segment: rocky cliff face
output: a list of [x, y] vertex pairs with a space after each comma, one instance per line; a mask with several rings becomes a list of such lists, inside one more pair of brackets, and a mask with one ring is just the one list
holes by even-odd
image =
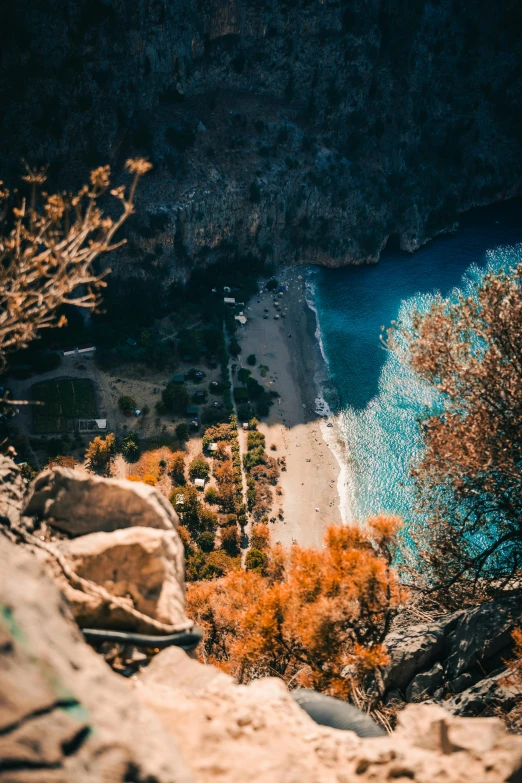
[[120, 254], [119, 273], [134, 275], [144, 272], [159, 282], [184, 278], [193, 267], [220, 257], [251, 254], [284, 263], [314, 262], [332, 266], [376, 260], [388, 240], [410, 251], [453, 224], [459, 211], [518, 193], [522, 175], [520, 132], [522, 109], [522, 11], [512, 0], [492, 4], [475, 0], [265, 0], [31, 0], [2, 9], [0, 74], [2, 177], [14, 174], [21, 157], [53, 161], [57, 180], [70, 184], [89, 167], [109, 160], [116, 168], [131, 152], [147, 153], [156, 165], [141, 194], [127, 255]]
[[[293, 699], [282, 681], [265, 677], [242, 687], [222, 672], [199, 663], [178, 648], [163, 649], [142, 671], [148, 655], [134, 653], [121, 678], [83, 640], [76, 623], [85, 626], [87, 610], [98, 624], [101, 618], [98, 604], [87, 607], [77, 594], [106, 599], [105, 619], [111, 627], [122, 622], [122, 606], [127, 605], [126, 628], [139, 631], [146, 611], [156, 633], [188, 626], [183, 613], [183, 579], [179, 569], [177, 519], [154, 488], [137, 489], [128, 482], [91, 478], [60, 468], [42, 475], [26, 497], [16, 467], [0, 456], [0, 783], [198, 783], [214, 781], [268, 783], [341, 783], [400, 780], [455, 783], [516, 783], [522, 779], [522, 738], [508, 735], [498, 718], [460, 718], [437, 705], [411, 704], [401, 712], [398, 729], [390, 736], [368, 738], [315, 723]], [[168, 618], [160, 616], [166, 605], [156, 587], [158, 574], [177, 597]], [[411, 677], [413, 669], [408, 662], [388, 672], [392, 681]], [[92, 533], [85, 518], [89, 495], [93, 500]], [[158, 551], [157, 537], [168, 537], [172, 546]], [[426, 656], [415, 655], [414, 668], [429, 663]], [[406, 659], [398, 644], [394, 660]], [[55, 541], [66, 532], [74, 538]], [[460, 626], [454, 623], [456, 645]], [[468, 658], [479, 648], [467, 648]], [[434, 653], [427, 640], [427, 655]]]

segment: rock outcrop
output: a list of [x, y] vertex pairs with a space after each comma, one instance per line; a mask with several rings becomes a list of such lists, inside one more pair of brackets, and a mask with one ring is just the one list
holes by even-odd
[[131, 483], [125, 480], [108, 479], [65, 468], [58, 467], [43, 472], [33, 481], [32, 489], [23, 511], [24, 515], [44, 519], [49, 525], [71, 536], [81, 536], [87, 533], [107, 532], [135, 526], [174, 530], [177, 526], [177, 517], [170, 503], [152, 487], [142, 483]]
[[173, 738], [145, 705], [84, 641], [73, 621], [66, 603], [36, 557], [13, 545], [0, 535], [0, 783], [122, 783], [132, 781], [153, 781], [157, 783], [190, 783], [193, 779]]
[[505, 660], [510, 657], [512, 646], [511, 631], [522, 623], [522, 595], [515, 595], [468, 610], [462, 610], [447, 616], [436, 622], [412, 626], [387, 635], [386, 644], [391, 661], [382, 675], [388, 701], [420, 702], [433, 699], [455, 714], [464, 716], [493, 715], [497, 709], [507, 714], [514, 706], [517, 699], [516, 689], [505, 682]]
[[[39, 504], [39, 519], [20, 520], [21, 491], [9, 495], [10, 519], [4, 514], [0, 535], [0, 783], [210, 783], [218, 779], [239, 783], [247, 779], [259, 783], [350, 783], [355, 780], [376, 783], [397, 779], [453, 783], [515, 783], [522, 779], [522, 738], [507, 735], [498, 718], [458, 718], [436, 705], [408, 705], [400, 714], [398, 728], [391, 737], [361, 739], [351, 732], [318, 726], [294, 700], [282, 681], [271, 677], [240, 686], [221, 671], [197, 662], [180, 649], [171, 647], [156, 655], [142, 672], [131, 679], [120, 677], [84, 642], [59, 586], [65, 591], [84, 583], [107, 595], [116, 609], [111, 621], [118, 617], [123, 593], [130, 609], [127, 623], [135, 623], [137, 615], [155, 622], [172, 620], [172, 609], [183, 612], [183, 575], [179, 568], [179, 541], [176, 530], [135, 525], [53, 542], [47, 531], [56, 517], [45, 515], [55, 502]], [[109, 520], [114, 520], [110, 482], [93, 483], [99, 516], [92, 525], [104, 525], [101, 491], [107, 491]], [[489, 626], [489, 643], [476, 646], [476, 650], [500, 653]], [[148, 657], [140, 653], [125, 673], [135, 673]], [[416, 656], [416, 666], [432, 664], [430, 677], [437, 673], [430, 656]], [[454, 640], [459, 640], [460, 618], [449, 623]], [[1, 534], [4, 529], [22, 545], [16, 546]], [[68, 515], [60, 514], [60, 525], [69, 528]], [[67, 474], [68, 486], [75, 487], [75, 477]], [[458, 641], [458, 648], [467, 661], [464, 644]], [[61, 497], [61, 508], [75, 509]], [[58, 564], [62, 575], [52, 582]], [[17, 468], [11, 467], [16, 489]], [[46, 476], [46, 486], [53, 484], [53, 476]], [[88, 493], [82, 498], [88, 507]]]
[[451, 229], [461, 210], [518, 194], [522, 177], [520, 133], [522, 110], [522, 14], [519, 3], [503, 0], [497, 3], [414, 0], [287, 0], [175, 0], [168, 2], [105, 0], [32, 0], [3, 9], [0, 78], [2, 160], [0, 178], [9, 180], [20, 172], [20, 158], [54, 162], [51, 175], [69, 187], [84, 177], [87, 168], [109, 160], [116, 168], [132, 153], [147, 153], [155, 165], [140, 191], [137, 215], [129, 227], [129, 249], [110, 265], [120, 277], [144, 278], [161, 292], [172, 279], [184, 279], [195, 266], [249, 254], [285, 263], [313, 262], [332, 266], [376, 260], [387, 241], [411, 251], [439, 232]]
[[[183, 548], [176, 532], [137, 527], [106, 533], [95, 533], [59, 543], [58, 548], [66, 557], [74, 572], [80, 577], [101, 586], [110, 594], [127, 600], [130, 607], [145, 616], [152, 618], [165, 625], [180, 629], [187, 625], [184, 609], [184, 563]], [[114, 606], [108, 607], [102, 596], [88, 594], [71, 586], [65, 579], [63, 585], [64, 592], [71, 605], [74, 616], [80, 627], [106, 628], [127, 630], [131, 621], [124, 605], [119, 613]]]
[[[80, 627], [87, 628], [134, 631], [140, 633], [171, 633], [192, 627], [184, 612], [184, 556], [182, 542], [177, 532], [178, 518], [170, 503], [154, 488], [144, 484], [103, 478], [64, 468], [56, 467], [40, 474], [31, 485], [26, 501], [16, 509], [24, 522], [21, 533], [29, 544], [36, 545], [48, 559], [50, 570], [70, 604], [74, 616]], [[41, 525], [51, 532], [67, 533], [71, 538], [42, 544], [29, 531]]]

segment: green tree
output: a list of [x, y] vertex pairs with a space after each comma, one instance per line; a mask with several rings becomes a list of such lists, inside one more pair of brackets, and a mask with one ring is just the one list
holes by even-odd
[[221, 547], [230, 557], [236, 557], [240, 552], [240, 537], [236, 526], [227, 526], [221, 530]]
[[257, 362], [255, 354], [250, 354], [247, 358], [247, 363], [251, 366], [255, 366]]
[[135, 462], [139, 459], [140, 453], [140, 448], [137, 435], [134, 433], [128, 433], [123, 439], [121, 447], [121, 452], [128, 462]]
[[215, 535], [213, 531], [208, 530], [203, 532], [198, 536], [197, 543], [199, 547], [202, 551], [207, 553], [212, 551], [214, 549], [215, 541]]
[[162, 400], [167, 410], [176, 414], [181, 414], [185, 412], [189, 399], [188, 393], [185, 385], [169, 382], [166, 387], [162, 392]]
[[170, 501], [182, 520], [184, 526], [188, 528], [192, 532], [199, 531], [200, 497], [196, 488], [190, 485], [185, 486], [174, 489], [170, 496]]
[[246, 385], [251, 375], [251, 371], [245, 368], [240, 368], [237, 375], [239, 382], [240, 382], [244, 385]]
[[183, 443], [189, 440], [190, 434], [190, 430], [188, 425], [186, 422], [182, 422], [177, 424], [175, 430], [176, 435], [177, 439]]
[[194, 458], [190, 464], [189, 469], [189, 474], [191, 479], [194, 480], [197, 478], [203, 479], [207, 479], [209, 475], [210, 471], [210, 467], [209, 463], [205, 460], [203, 456], [199, 455], [198, 457]]
[[245, 567], [247, 571], [252, 571], [260, 573], [264, 573], [263, 572], [265, 565], [265, 556], [261, 550], [252, 548], [247, 553], [245, 560]]
[[132, 413], [137, 407], [136, 401], [133, 397], [126, 395], [121, 395], [118, 400], [118, 406], [124, 414]]

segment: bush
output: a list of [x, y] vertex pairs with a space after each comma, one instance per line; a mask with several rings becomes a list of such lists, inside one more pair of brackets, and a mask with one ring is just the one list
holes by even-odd
[[265, 565], [265, 557], [263, 553], [258, 549], [250, 549], [247, 553], [245, 560], [245, 567], [247, 571], [253, 571], [258, 573], [262, 573]]
[[278, 282], [275, 278], [271, 278], [267, 283], [266, 287], [268, 291], [272, 291], [278, 288]]
[[169, 461], [169, 471], [173, 479], [179, 484], [184, 485], [186, 480], [184, 472], [185, 466], [185, 456], [183, 452], [178, 451], [173, 454]]
[[254, 432], [257, 428], [259, 424], [259, 420], [255, 417], [253, 417], [248, 423], [249, 429]]
[[205, 501], [210, 505], [217, 505], [219, 498], [219, 493], [215, 487], [209, 487], [206, 491], [204, 497]]
[[253, 526], [250, 538], [250, 544], [253, 549], [262, 550], [266, 549], [269, 545], [270, 541], [270, 533], [267, 525], [259, 523]]
[[176, 425], [175, 432], [176, 436], [179, 441], [184, 442], [188, 441], [190, 436], [190, 430], [188, 424], [184, 422], [182, 422]]
[[121, 395], [118, 400], [118, 406], [124, 414], [132, 413], [137, 407], [136, 401], [133, 397], [125, 395]]
[[247, 363], [251, 366], [255, 366], [257, 362], [255, 354], [250, 354], [247, 358]]
[[210, 467], [209, 463], [205, 460], [203, 456], [198, 456], [191, 461], [189, 468], [189, 474], [191, 479], [194, 480], [198, 478], [201, 479], [207, 479], [210, 473]]
[[197, 543], [199, 547], [202, 551], [207, 553], [212, 551], [214, 549], [215, 541], [215, 534], [211, 531], [204, 531], [198, 536]]

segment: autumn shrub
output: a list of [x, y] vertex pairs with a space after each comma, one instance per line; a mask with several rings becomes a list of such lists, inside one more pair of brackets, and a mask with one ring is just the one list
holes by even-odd
[[93, 439], [87, 448], [85, 458], [88, 463], [90, 468], [99, 472], [107, 472], [116, 452], [116, 438], [114, 433], [108, 433], [105, 437], [97, 436]]
[[265, 524], [258, 523], [258, 524], [253, 525], [250, 537], [250, 544], [253, 549], [264, 550], [269, 546], [270, 540], [270, 532], [268, 526]]
[[[110, 218], [98, 204], [109, 193], [111, 172], [109, 166], [103, 166], [91, 171], [89, 185], [85, 185], [76, 193], [51, 193], [42, 191], [46, 180], [46, 169], [32, 169], [26, 165], [24, 181], [30, 193], [26, 196], [17, 191], [12, 193], [0, 184], [0, 247], [2, 284], [0, 288], [0, 365], [5, 365], [5, 352], [27, 346], [42, 328], [66, 326], [67, 320], [59, 312], [64, 303], [91, 309], [101, 302], [99, 290], [106, 285], [103, 274], [94, 269], [95, 260], [102, 255], [115, 250], [126, 240], [118, 241], [114, 238], [122, 225], [134, 211], [134, 200], [139, 178], [152, 168], [144, 158], [126, 161], [125, 167], [132, 176], [130, 187], [116, 187], [110, 193], [119, 203], [119, 215], [112, 209]], [[107, 465], [96, 445], [89, 458], [93, 465]]]
[[182, 485], [186, 483], [185, 474], [185, 453], [178, 451], [173, 453], [169, 460], [168, 469], [173, 479], [177, 484]]
[[326, 529], [324, 549], [305, 549], [296, 545], [287, 550], [277, 547], [256, 554], [256, 561], [263, 557], [265, 574], [252, 570], [236, 570], [212, 582], [189, 585], [187, 593], [187, 612], [206, 632], [199, 655], [208, 663], [215, 664], [243, 682], [262, 676], [280, 676], [289, 684], [307, 687], [344, 698], [358, 699], [359, 687], [367, 675], [388, 661], [382, 645], [400, 603], [403, 599], [391, 563], [395, 551], [399, 522], [396, 518], [380, 516], [369, 519], [366, 526], [336, 526]]

